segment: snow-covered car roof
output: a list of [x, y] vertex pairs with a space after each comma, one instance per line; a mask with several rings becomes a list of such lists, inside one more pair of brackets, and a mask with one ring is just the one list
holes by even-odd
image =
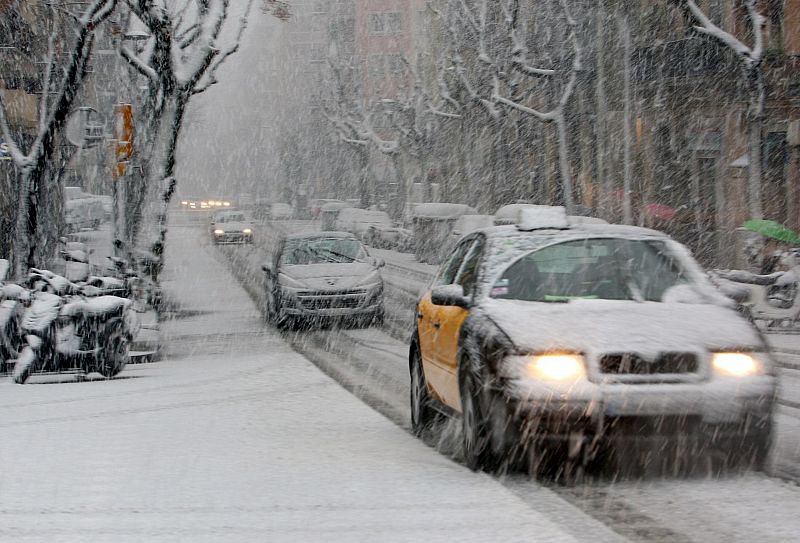
[[664, 233], [646, 228], [634, 226], [611, 224], [581, 223], [572, 222], [568, 229], [541, 229], [529, 231], [522, 231], [515, 225], [493, 226], [477, 230], [491, 240], [508, 238], [531, 239], [540, 239], [544, 238], [556, 240], [561, 238], [565, 240], [588, 236], [602, 236], [639, 238], [644, 237], [649, 238], [672, 239]]

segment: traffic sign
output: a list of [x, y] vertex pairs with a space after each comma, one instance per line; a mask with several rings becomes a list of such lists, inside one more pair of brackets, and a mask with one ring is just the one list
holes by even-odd
[[10, 148], [8, 144], [4, 141], [0, 139], [0, 160], [12, 160]]

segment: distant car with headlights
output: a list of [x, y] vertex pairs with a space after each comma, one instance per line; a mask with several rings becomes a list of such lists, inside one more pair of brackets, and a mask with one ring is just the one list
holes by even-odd
[[292, 235], [284, 238], [277, 243], [270, 258], [262, 267], [266, 275], [266, 304], [265, 313], [269, 322], [280, 328], [291, 328], [299, 325], [335, 320], [349, 322], [354, 321], [379, 324], [384, 320], [384, 285], [380, 270], [384, 263], [379, 259], [370, 257], [362, 243], [350, 233], [333, 232]]
[[776, 381], [775, 367], [761, 335], [708, 280], [687, 249], [667, 236], [649, 229], [573, 220], [560, 208], [522, 210], [519, 224], [486, 228], [465, 236], [446, 257], [430, 288], [417, 303], [417, 320], [410, 347], [411, 423], [419, 435], [438, 412], [461, 417], [465, 460], [470, 468], [495, 470], [518, 458], [577, 458], [598, 444], [620, 443], [625, 438], [681, 441], [694, 452], [706, 448], [740, 454], [758, 468], [765, 464], [770, 449]]
[[213, 241], [217, 244], [230, 243], [253, 243], [253, 226], [242, 211], [233, 211], [222, 211], [218, 212], [214, 215], [211, 227], [211, 233]]

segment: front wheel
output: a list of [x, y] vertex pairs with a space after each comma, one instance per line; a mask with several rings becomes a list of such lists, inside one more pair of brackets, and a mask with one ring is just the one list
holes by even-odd
[[413, 433], [418, 436], [422, 434], [425, 428], [434, 422], [436, 417], [436, 413], [432, 406], [432, 399], [428, 390], [423, 369], [419, 349], [415, 344], [411, 350], [410, 373], [410, 398], [411, 424]]
[[116, 326], [106, 335], [104, 344], [101, 348], [98, 357], [97, 371], [106, 378], [109, 379], [115, 376], [121, 372], [127, 364], [129, 357], [129, 343], [128, 339], [120, 326]]
[[16, 384], [24, 384], [27, 380], [35, 368], [37, 357], [33, 348], [29, 345], [24, 347], [14, 367], [13, 379]]
[[482, 380], [477, 369], [468, 367], [461, 370], [459, 374], [459, 384], [462, 408], [462, 435], [465, 464], [473, 471], [483, 470], [490, 472], [496, 471], [502, 465], [503, 457], [491, 446], [491, 420], [487, 415], [485, 408], [486, 403], [483, 396], [488, 393], [483, 390]]

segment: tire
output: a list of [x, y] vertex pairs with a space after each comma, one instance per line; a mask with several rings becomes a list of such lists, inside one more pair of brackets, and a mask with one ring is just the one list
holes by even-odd
[[498, 424], [487, 415], [486, 406], [491, 406], [493, 402], [487, 402], [486, 397], [490, 392], [483, 390], [482, 378], [477, 369], [471, 364], [462, 364], [459, 370], [459, 385], [462, 408], [462, 430], [463, 448], [465, 464], [473, 471], [480, 471], [495, 472], [501, 468], [504, 460], [504, 452], [493, 445], [491, 424]]
[[21, 352], [14, 369], [13, 379], [16, 384], [24, 384], [34, 370], [38, 362], [36, 354], [32, 347], [26, 346]]
[[107, 334], [103, 334], [104, 339], [104, 345], [102, 345], [98, 357], [96, 370], [107, 379], [111, 379], [122, 371], [129, 361], [129, 342], [122, 328], [119, 324], [114, 324], [112, 329]]
[[5, 373], [9, 371], [9, 361], [17, 359], [24, 348], [26, 343], [19, 328], [18, 321], [12, 317], [8, 322], [3, 334], [7, 340], [8, 344], [0, 344], [0, 373]]
[[382, 327], [385, 322], [385, 311], [382, 306], [375, 314], [370, 321], [369, 324], [375, 327]]
[[411, 346], [410, 367], [410, 399], [411, 421], [412, 431], [416, 436], [420, 436], [428, 426], [435, 422], [437, 414], [432, 405], [433, 400], [428, 390], [421, 359], [419, 348], [416, 343]]

